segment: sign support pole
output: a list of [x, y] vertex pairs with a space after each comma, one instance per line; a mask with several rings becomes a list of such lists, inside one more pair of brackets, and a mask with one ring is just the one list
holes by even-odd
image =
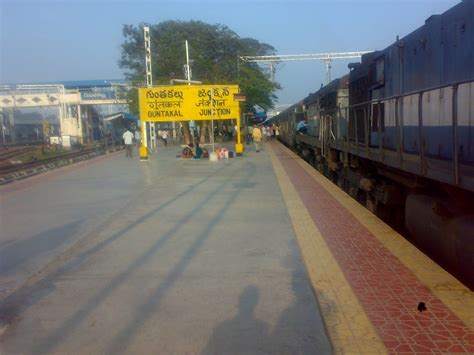
[[[187, 80], [189, 87], [191, 84], [191, 75], [189, 61], [189, 53], [188, 42], [189, 41], [185, 40], [186, 59], [186, 74]], [[193, 141], [193, 146], [196, 142], [195, 136], [194, 132], [197, 126], [194, 126], [193, 124], [193, 129], [190, 133]]]
[[241, 112], [241, 107], [240, 102], [245, 102], [246, 98], [244, 94], [238, 93], [240, 94], [234, 94], [234, 100], [238, 101], [239, 103], [238, 109], [237, 126], [237, 133], [236, 152], [236, 156], [242, 156], [244, 149], [244, 147], [241, 140], [241, 121], [242, 117]]
[[241, 120], [240, 103], [239, 105], [238, 115], [237, 122], [237, 135], [236, 152], [236, 156], [242, 156], [243, 150], [243, 145], [241, 142]]
[[213, 92], [213, 88], [211, 88], [211, 94], [210, 98], [211, 102], [211, 128], [212, 134], [211, 132], [212, 140], [212, 152], [215, 152], [215, 146], [214, 127], [214, 121], [213, 117], [214, 115], [214, 111]]

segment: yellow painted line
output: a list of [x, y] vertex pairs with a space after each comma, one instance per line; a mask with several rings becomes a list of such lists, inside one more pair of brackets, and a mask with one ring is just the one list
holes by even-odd
[[319, 303], [323, 318], [335, 353], [340, 354], [386, 354], [387, 350], [367, 316], [334, 257], [330, 251], [325, 241], [306, 208], [298, 193], [290, 180], [283, 167], [270, 146], [267, 151], [271, 158], [274, 170], [281, 189], [311, 283]]
[[368, 229], [383, 245], [387, 249], [415, 274], [418, 279], [425, 285], [462, 321], [472, 330], [474, 330], [474, 293], [461, 283], [389, 226], [330, 181], [310, 165], [286, 147], [282, 146], [290, 156], [294, 157], [296, 162], [355, 217], [358, 221]]

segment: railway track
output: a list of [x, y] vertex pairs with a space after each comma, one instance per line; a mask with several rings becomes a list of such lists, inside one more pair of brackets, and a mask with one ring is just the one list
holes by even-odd
[[38, 146], [27, 146], [25, 147], [9, 147], [11, 148], [1, 147], [3, 148], [0, 152], [0, 161], [4, 161], [8, 159], [10, 159], [16, 156], [27, 152], [32, 151], [38, 148]]
[[[71, 152], [48, 158], [22, 163], [12, 165], [0, 166], [0, 185], [8, 183], [19, 178], [23, 178], [57, 167], [83, 160], [107, 153], [108, 147], [104, 144], [101, 145], [83, 150]], [[114, 145], [112, 149], [113, 150], [121, 149], [121, 145]]]

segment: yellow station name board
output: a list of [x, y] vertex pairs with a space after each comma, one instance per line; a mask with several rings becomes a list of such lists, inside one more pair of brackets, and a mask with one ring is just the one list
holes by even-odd
[[239, 102], [234, 100], [234, 94], [239, 94], [239, 89], [237, 85], [181, 85], [175, 86], [149, 88], [139, 88], [139, 99], [140, 117], [141, 121], [158, 122], [201, 120], [212, 120], [235, 119], [239, 118], [240, 113], [239, 108]]

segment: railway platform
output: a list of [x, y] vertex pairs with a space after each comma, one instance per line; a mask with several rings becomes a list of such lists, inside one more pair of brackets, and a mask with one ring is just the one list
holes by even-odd
[[[162, 148], [146, 162], [127, 158], [120, 152], [66, 167], [0, 187], [2, 234], [0, 238], [0, 349], [2, 354], [148, 353], [165, 354], [297, 354], [474, 353], [474, 296], [472, 292], [292, 152], [277, 142], [267, 142], [259, 154], [249, 147], [244, 157], [217, 162], [177, 160], [178, 147]], [[421, 301], [427, 307], [421, 313], [417, 308]]]

